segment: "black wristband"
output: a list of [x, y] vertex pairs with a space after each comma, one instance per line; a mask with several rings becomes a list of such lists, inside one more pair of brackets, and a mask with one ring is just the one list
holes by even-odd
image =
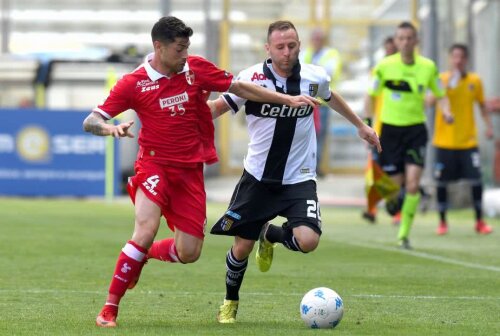
[[368, 117], [367, 117], [363, 119], [364, 123], [370, 127], [372, 127], [372, 118]]

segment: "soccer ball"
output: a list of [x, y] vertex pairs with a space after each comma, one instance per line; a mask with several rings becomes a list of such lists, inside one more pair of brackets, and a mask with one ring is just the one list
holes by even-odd
[[333, 290], [325, 287], [320, 287], [311, 290], [304, 295], [300, 304], [300, 311], [302, 319], [308, 327], [316, 329], [317, 328], [335, 328], [342, 319], [344, 307], [342, 298]]

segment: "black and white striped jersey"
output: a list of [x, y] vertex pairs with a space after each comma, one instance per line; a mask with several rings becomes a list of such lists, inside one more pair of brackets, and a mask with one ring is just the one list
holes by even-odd
[[[226, 92], [222, 97], [235, 114], [244, 104], [250, 140], [247, 154], [244, 160], [244, 169], [261, 182], [277, 184], [293, 184], [316, 178], [316, 154], [317, 149], [313, 110], [310, 105], [292, 109], [290, 106], [250, 101]], [[255, 83], [268, 89], [291, 95], [309, 95], [315, 97], [320, 97], [327, 101], [332, 97], [329, 86], [330, 78], [323, 68], [314, 65], [297, 63], [293, 69], [292, 75], [287, 78], [280, 77], [272, 68], [272, 63], [269, 58], [262, 64], [257, 64], [240, 72], [236, 79]]]

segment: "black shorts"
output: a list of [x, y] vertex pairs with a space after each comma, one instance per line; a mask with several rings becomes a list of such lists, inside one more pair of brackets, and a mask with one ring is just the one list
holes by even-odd
[[454, 150], [438, 148], [436, 146], [435, 151], [435, 156], [434, 176], [437, 182], [449, 182], [461, 179], [476, 180], [481, 180], [481, 174], [480, 157], [478, 148], [474, 148], [462, 150]]
[[428, 140], [428, 134], [425, 124], [421, 124], [409, 126], [395, 126], [386, 124], [382, 124], [381, 136], [380, 141], [382, 147], [382, 151], [379, 156], [379, 162], [381, 167], [387, 174], [392, 175], [404, 172], [406, 164], [414, 164], [423, 167], [425, 162], [426, 145]]
[[320, 211], [316, 188], [316, 182], [311, 180], [289, 185], [283, 185], [267, 184], [259, 181], [245, 170], [240, 180], [236, 186], [228, 209], [212, 228], [210, 234], [237, 236], [251, 240], [258, 240], [261, 229], [265, 223], [279, 216], [287, 218], [288, 227], [292, 228], [301, 225], [305, 225], [312, 228], [316, 233], [321, 234], [321, 224]]

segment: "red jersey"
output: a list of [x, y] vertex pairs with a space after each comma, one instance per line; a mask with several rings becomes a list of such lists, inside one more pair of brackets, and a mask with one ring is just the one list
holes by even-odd
[[226, 92], [232, 83], [233, 75], [218, 68], [214, 64], [199, 56], [188, 56], [187, 62], [183, 70], [171, 77], [164, 76], [152, 68], [149, 62], [153, 54], [146, 56], [145, 62], [131, 73], [125, 75], [115, 84], [106, 100], [93, 110], [107, 119], [110, 119], [129, 109], [135, 110], [142, 125], [138, 139], [140, 150], [139, 157], [144, 153], [163, 163], [192, 163], [203, 162], [212, 163], [218, 160], [214, 144], [214, 128], [210, 110], [202, 94], [203, 90], [207, 91]]

